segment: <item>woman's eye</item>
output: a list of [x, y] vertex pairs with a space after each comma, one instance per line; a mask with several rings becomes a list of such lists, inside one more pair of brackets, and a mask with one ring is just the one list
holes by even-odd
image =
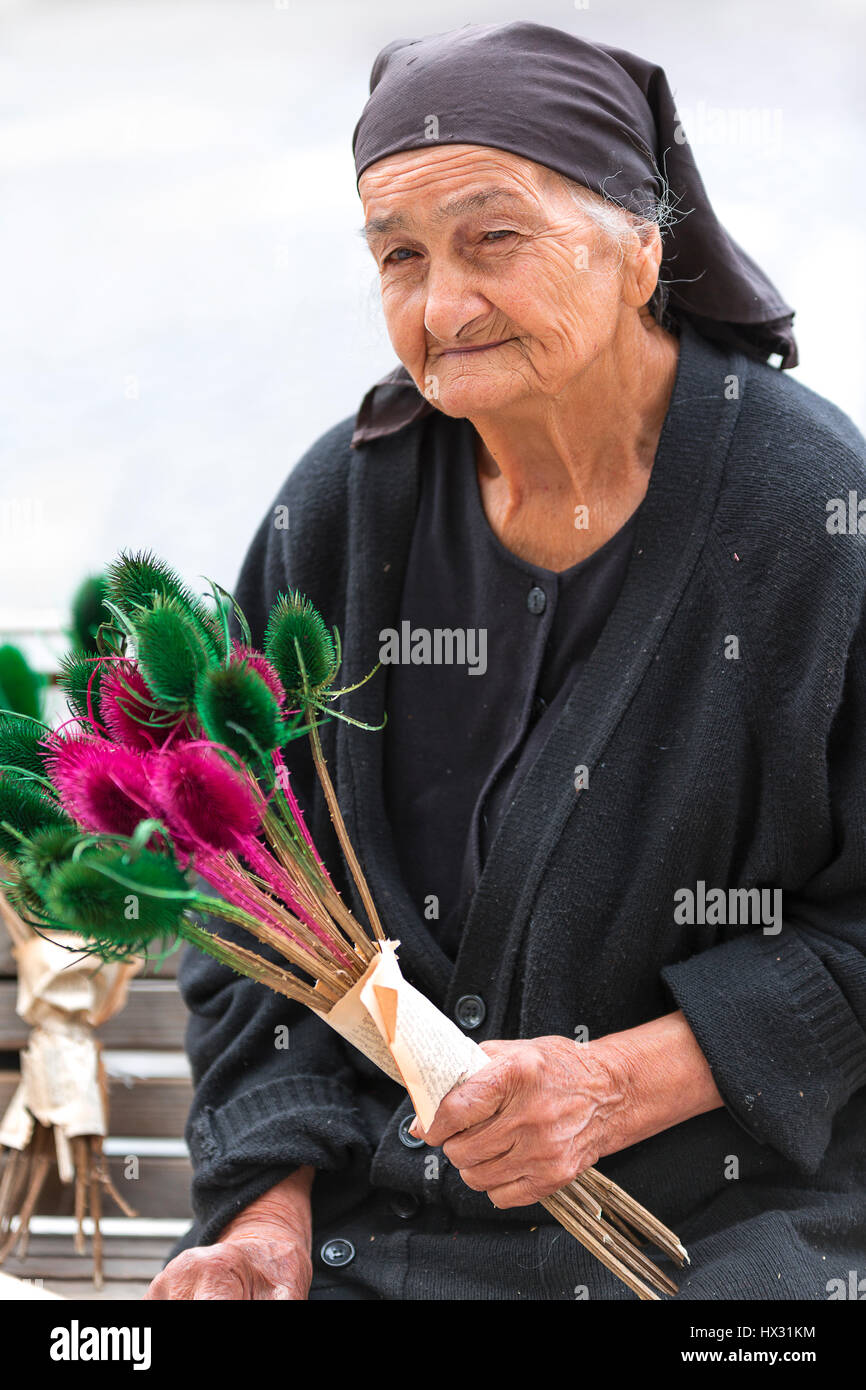
[[511, 229], [500, 229], [485, 233], [483, 239], [484, 240], [500, 240], [515, 234]]
[[416, 254], [410, 248], [400, 247], [394, 250], [384, 257], [383, 265], [394, 262], [404, 264], [405, 260]]

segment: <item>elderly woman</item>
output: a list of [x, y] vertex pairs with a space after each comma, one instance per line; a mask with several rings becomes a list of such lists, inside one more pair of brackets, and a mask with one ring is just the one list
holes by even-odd
[[[342, 632], [347, 685], [383, 656], [377, 676], [350, 697], [349, 712], [385, 732], [333, 724], [323, 731], [347, 821], [406, 976], [484, 1046], [492, 1062], [445, 1098], [428, 1133], [419, 1132], [405, 1094], [314, 1016], [193, 953], [182, 968], [196, 1094], [189, 1125], [196, 1223], [150, 1291], [157, 1298], [621, 1299], [634, 1296], [553, 1222], [538, 1202], [594, 1163], [677, 1232], [691, 1253], [680, 1298], [823, 1299], [866, 1263], [863, 1136], [866, 1131], [866, 552], [848, 496], [866, 488], [861, 437], [842, 414], [767, 363], [796, 364], [790, 308], [714, 218], [659, 67], [545, 27], [523, 23], [466, 29], [384, 49], [353, 142], [366, 227], [392, 343], [402, 366], [368, 393], [357, 417], [333, 427], [293, 470], [251, 546], [237, 591], [257, 638], [277, 592], [298, 586]], [[332, 867], [339, 857], [309, 766], [291, 745], [295, 783]]]

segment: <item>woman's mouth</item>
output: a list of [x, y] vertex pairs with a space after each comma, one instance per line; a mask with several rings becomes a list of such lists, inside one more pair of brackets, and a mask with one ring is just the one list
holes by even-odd
[[468, 347], [441, 350], [439, 356], [449, 356], [464, 355], [492, 350], [511, 341], [511, 339], [504, 339], [491, 343]]

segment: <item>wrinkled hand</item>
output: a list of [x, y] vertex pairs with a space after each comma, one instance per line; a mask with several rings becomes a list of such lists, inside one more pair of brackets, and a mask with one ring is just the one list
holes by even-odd
[[449, 1093], [440, 1104], [430, 1130], [425, 1133], [416, 1119], [411, 1130], [442, 1151], [471, 1189], [486, 1192], [495, 1207], [502, 1209], [531, 1204], [551, 1195], [604, 1155], [624, 1146], [619, 1138], [626, 1133], [627, 1086], [610, 1048], [600, 1051], [563, 1037], [551, 1036], [531, 1040], [487, 1042], [480, 1044], [492, 1061]]
[[301, 1243], [287, 1235], [280, 1238], [257, 1236], [227, 1240], [208, 1246], [190, 1248], [176, 1256], [153, 1281], [145, 1297], [150, 1300], [228, 1300], [307, 1300], [312, 1276], [311, 1256]]

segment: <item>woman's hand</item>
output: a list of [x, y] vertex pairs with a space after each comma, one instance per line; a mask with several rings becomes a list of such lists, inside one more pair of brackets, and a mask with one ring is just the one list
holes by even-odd
[[594, 1165], [603, 1152], [609, 1152], [612, 1136], [624, 1131], [623, 1112], [629, 1101], [621, 1070], [612, 1064], [613, 1056], [557, 1035], [524, 1041], [499, 1041], [480, 1044], [493, 1061], [450, 1092], [440, 1105], [430, 1131], [423, 1135], [417, 1120], [413, 1128], [432, 1146], [440, 1146], [470, 1189], [486, 1191], [497, 1209], [532, 1204], [568, 1184], [579, 1172]]
[[310, 1193], [315, 1170], [303, 1166], [251, 1204], [227, 1226], [216, 1244], [191, 1248], [181, 1253], [155, 1278], [145, 1297], [150, 1300], [306, 1301], [312, 1278]]
[[312, 1277], [311, 1254], [298, 1242], [288, 1237], [272, 1238], [262, 1234], [225, 1240], [209, 1246], [191, 1248], [176, 1256], [154, 1280], [145, 1296], [148, 1300], [218, 1300], [235, 1301], [258, 1300], [303, 1300], [307, 1298]]
[[558, 1035], [523, 1041], [481, 1043], [491, 1062], [449, 1093], [440, 1104], [430, 1130], [425, 1134], [416, 1119], [413, 1129], [432, 1146], [441, 1147], [469, 1187], [487, 1193], [496, 1208], [510, 1208], [543, 1200], [601, 1158], [723, 1104], [708, 1064], [681, 1010], [638, 1026], [582, 1045]]

